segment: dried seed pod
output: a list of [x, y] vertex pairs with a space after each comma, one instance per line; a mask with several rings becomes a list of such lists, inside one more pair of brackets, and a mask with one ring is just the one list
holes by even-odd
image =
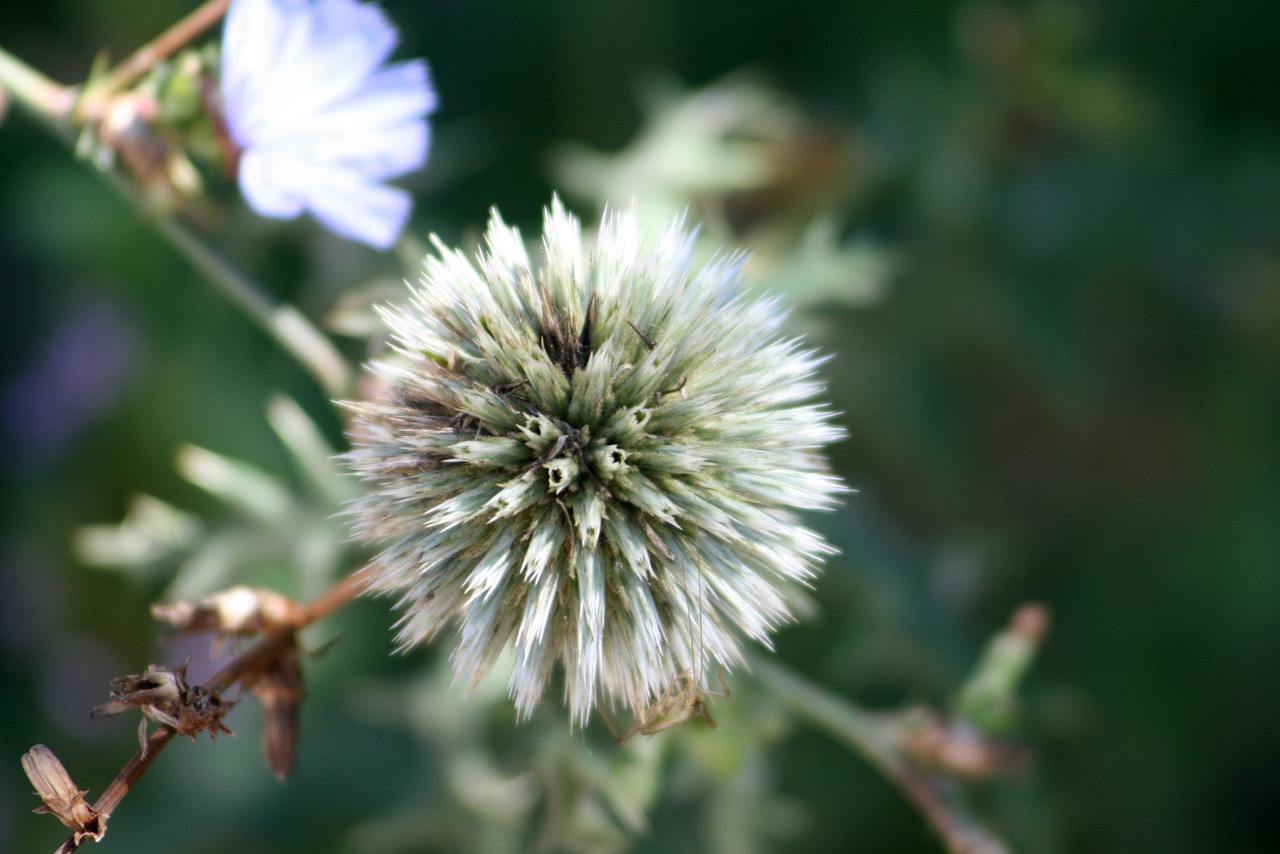
[[185, 677], [188, 661], [174, 672], [151, 664], [144, 674], [121, 677], [112, 681], [117, 688], [111, 692], [112, 701], [91, 709], [90, 716], [96, 718], [123, 713], [136, 709], [144, 714], [139, 729], [139, 739], [145, 751], [147, 741], [147, 721], [151, 720], [171, 728], [179, 735], [188, 736], [194, 741], [200, 732], [208, 731], [215, 739], [218, 731], [235, 734], [221, 722], [221, 717], [235, 704], [223, 701], [217, 691], [189, 684]]
[[75, 844], [79, 845], [85, 838], [100, 841], [106, 830], [106, 816], [98, 813], [85, 799], [88, 790], [79, 790], [60, 761], [49, 748], [38, 743], [22, 757], [23, 768], [44, 803], [33, 811], [38, 814], [52, 814], [73, 831]]
[[263, 746], [268, 765], [277, 778], [283, 782], [294, 768], [299, 730], [299, 714], [303, 691], [302, 674], [298, 647], [295, 640], [260, 670], [242, 680], [242, 685], [254, 694], [263, 706], [264, 714]]
[[903, 730], [899, 738], [899, 749], [919, 770], [933, 774], [943, 774], [968, 780], [1023, 777], [1028, 771], [1030, 755], [1025, 749], [1009, 743], [992, 739], [962, 720], [944, 719], [931, 710], [921, 708], [912, 711], [904, 722]]

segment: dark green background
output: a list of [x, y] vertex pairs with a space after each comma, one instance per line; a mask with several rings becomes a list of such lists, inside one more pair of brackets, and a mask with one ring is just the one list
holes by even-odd
[[[837, 358], [827, 366], [832, 398], [851, 437], [834, 451], [837, 468], [859, 491], [840, 512], [814, 520], [844, 551], [819, 583], [820, 617], [779, 635], [780, 655], [833, 690], [870, 705], [946, 701], [986, 638], [1020, 601], [1040, 599], [1054, 612], [1053, 634], [1027, 685], [1022, 736], [1038, 750], [1034, 782], [991, 787], [979, 796], [1020, 852], [1273, 851], [1280, 842], [1276, 663], [1280, 635], [1280, 63], [1275, 57], [1280, 18], [1273, 3], [1056, 2], [999, 6], [927, 2], [386, 2], [404, 34], [403, 54], [428, 56], [442, 97], [433, 163], [410, 182], [420, 201], [413, 228], [457, 240], [480, 224], [492, 204], [531, 233], [552, 189], [547, 153], [565, 139], [614, 150], [637, 131], [636, 85], [658, 72], [701, 86], [743, 66], [765, 72], [813, 115], [851, 130], [863, 156], [847, 227], [897, 252], [904, 263], [885, 300], [869, 308], [829, 308], [816, 336]], [[146, 606], [156, 591], [74, 565], [67, 544], [75, 526], [119, 519], [129, 495], [142, 490], [192, 508], [217, 509], [172, 473], [173, 450], [184, 441], [276, 468], [285, 460], [260, 414], [269, 393], [283, 387], [324, 418], [322, 398], [293, 364], [216, 295], [86, 168], [19, 114], [0, 125], [0, 349], [6, 388], [73, 317], [109, 318], [121, 391], [55, 448], [22, 428], [30, 412], [7, 405], [0, 429], [0, 851], [51, 851], [62, 837], [51, 819], [37, 818], [18, 756], [44, 741], [97, 791], [133, 748], [132, 724], [85, 719], [112, 679], [157, 656]], [[121, 809], [102, 851], [342, 851], [342, 831], [426, 775], [408, 735], [360, 722], [348, 703], [354, 680], [412, 673], [425, 657], [388, 658], [390, 610], [365, 602], [338, 619], [344, 642], [316, 666], [299, 777], [282, 789], [260, 768], [249, 714], [230, 721], [250, 734], [225, 747], [177, 745]], [[936, 843], [891, 787], [823, 736], [800, 727], [774, 750], [773, 789], [809, 810], [782, 851], [937, 851]], [[157, 0], [57, 0], [0, 11], [0, 44], [62, 81], [80, 80], [100, 47], [121, 56], [191, 7]], [[320, 240], [309, 226], [269, 226], [231, 253], [316, 316], [358, 272], [395, 269], [388, 260]], [[1011, 72], [971, 37], [973, 20], [1021, 21], [1037, 73]], [[683, 811], [666, 805], [636, 850], [701, 850]], [[48, 385], [51, 398], [86, 394], [66, 380]]]

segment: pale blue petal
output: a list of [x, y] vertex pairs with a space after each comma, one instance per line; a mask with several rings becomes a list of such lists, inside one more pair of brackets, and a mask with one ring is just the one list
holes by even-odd
[[343, 100], [358, 96], [367, 79], [388, 56], [396, 43], [396, 33], [379, 9], [349, 0], [329, 0], [311, 7], [292, 21], [277, 54], [270, 86], [261, 88], [258, 101], [245, 117], [248, 131], [259, 145], [274, 138], [273, 129], [291, 127]]
[[425, 62], [417, 61], [388, 66], [366, 80], [360, 90], [347, 99], [329, 104], [315, 114], [315, 127], [326, 132], [356, 124], [369, 127], [392, 126], [419, 119], [435, 109], [437, 101]]
[[397, 32], [379, 7], [351, 0], [233, 0], [224, 33], [222, 88], [228, 128], [242, 151], [239, 181], [248, 202], [264, 216], [289, 218], [307, 208], [335, 232], [382, 247], [392, 244], [407, 218], [413, 202], [405, 191], [379, 184], [423, 165], [431, 139], [426, 118], [438, 105], [426, 63], [420, 60], [383, 65], [397, 43]]
[[243, 154], [239, 165], [238, 182], [242, 191], [252, 207], [261, 215], [273, 218], [289, 219], [298, 216], [305, 209], [306, 201], [304, 189], [310, 181], [318, 177], [312, 169], [297, 167], [299, 161], [275, 157], [271, 153], [250, 149]]
[[352, 0], [318, 0], [314, 8], [311, 49], [361, 76], [372, 72], [387, 59], [398, 42], [398, 33], [383, 11], [377, 5], [357, 3]]
[[408, 192], [400, 188], [366, 181], [356, 173], [330, 172], [328, 185], [316, 187], [309, 200], [308, 207], [319, 220], [336, 233], [364, 242], [377, 248], [386, 249], [393, 245], [406, 224], [412, 208], [412, 198]]
[[338, 163], [360, 168], [371, 180], [385, 180], [418, 168], [425, 162], [429, 141], [429, 129], [424, 122], [418, 121], [391, 127], [374, 127], [352, 124], [345, 131], [315, 140], [310, 149], [310, 158], [318, 162]]
[[[237, 0], [231, 4], [226, 17], [221, 62], [221, 89], [228, 117], [239, 124], [261, 91], [260, 80], [269, 79], [292, 10], [272, 0]], [[298, 1], [288, 5], [298, 6]]]

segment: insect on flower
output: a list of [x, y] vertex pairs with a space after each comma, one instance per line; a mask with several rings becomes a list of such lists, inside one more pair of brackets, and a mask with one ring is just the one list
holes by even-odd
[[636, 734], [653, 735], [698, 717], [703, 717], [711, 728], [716, 728], [716, 722], [709, 712], [705, 701], [707, 697], [729, 698], [730, 692], [722, 671], [718, 674], [722, 691], [709, 690], [703, 686], [701, 677], [692, 670], [685, 670], [675, 677], [665, 691], [644, 710], [633, 725], [620, 737], [613, 733], [619, 745], [624, 747]]
[[221, 718], [235, 704], [222, 701], [219, 693], [198, 685], [192, 686], [186, 680], [187, 661], [174, 672], [151, 664], [145, 674], [120, 677], [111, 682], [117, 687], [111, 693], [112, 701], [91, 709], [90, 716], [97, 719], [138, 709], [143, 715], [139, 729], [139, 740], [145, 752], [147, 741], [147, 729], [149, 720], [171, 728], [179, 735], [188, 736], [194, 741], [200, 732], [208, 731], [214, 739], [219, 731], [235, 734], [221, 722]]
[[705, 702], [707, 697], [729, 698], [730, 692], [722, 670], [718, 672], [722, 691], [715, 691], [704, 685], [701, 654], [704, 618], [702, 580], [699, 574], [697, 583], [698, 619], [696, 633], [698, 640], [698, 650], [695, 654], [697, 666], [678, 673], [658, 696], [638, 714], [636, 721], [620, 738], [606, 715], [602, 716], [619, 746], [625, 746], [636, 734], [653, 735], [698, 717], [705, 719], [709, 727], [714, 729], [717, 725]]

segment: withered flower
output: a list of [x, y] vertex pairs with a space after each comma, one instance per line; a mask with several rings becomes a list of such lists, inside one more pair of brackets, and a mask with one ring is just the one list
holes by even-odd
[[245, 677], [241, 684], [262, 703], [264, 714], [263, 745], [268, 766], [282, 783], [294, 769], [299, 729], [299, 715], [303, 692], [303, 684], [299, 650], [295, 639], [261, 669]]
[[98, 813], [85, 799], [88, 790], [78, 789], [63, 765], [53, 752], [44, 745], [38, 744], [22, 757], [23, 768], [44, 803], [33, 811], [38, 814], [52, 814], [73, 832], [75, 845], [79, 845], [86, 838], [100, 842], [106, 831], [106, 816]]
[[967, 780], [1020, 777], [1026, 775], [1030, 760], [1029, 752], [1019, 746], [989, 737], [962, 720], [944, 718], [930, 710], [922, 708], [911, 711], [904, 719], [897, 746], [916, 769], [928, 774], [943, 774]]
[[[217, 632], [224, 638], [236, 638], [265, 633], [299, 624], [302, 607], [285, 595], [269, 590], [241, 585], [205, 598], [195, 605], [184, 602], [152, 606], [152, 614], [157, 619], [170, 624], [180, 632]], [[263, 746], [267, 762], [273, 773], [283, 782], [294, 768], [298, 738], [299, 712], [303, 694], [302, 672], [296, 635], [291, 635], [279, 653], [243, 677], [241, 684], [261, 702], [264, 710]]]
[[137, 709], [144, 714], [139, 729], [140, 744], [146, 749], [148, 719], [169, 727], [179, 735], [188, 736], [194, 741], [200, 732], [209, 731], [213, 739], [220, 731], [235, 734], [220, 721], [234, 703], [222, 701], [219, 693], [198, 685], [190, 685], [185, 678], [188, 661], [174, 672], [151, 664], [145, 674], [120, 677], [111, 682], [117, 687], [111, 693], [113, 700], [91, 710], [90, 716], [96, 718], [118, 714]]

